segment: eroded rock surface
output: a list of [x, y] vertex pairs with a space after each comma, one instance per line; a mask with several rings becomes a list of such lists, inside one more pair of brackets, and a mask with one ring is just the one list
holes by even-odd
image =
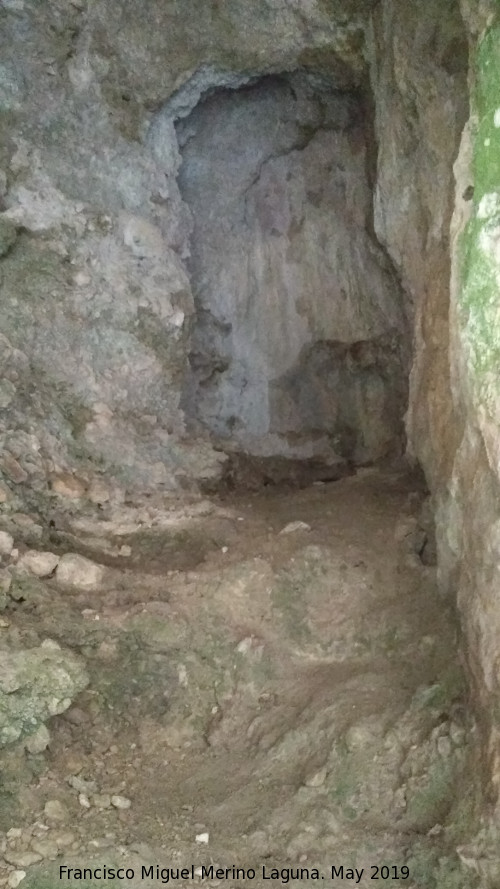
[[190, 268], [196, 307], [190, 357], [191, 372], [184, 398], [184, 409], [220, 437], [249, 453], [368, 462], [400, 449], [406, 390], [410, 306], [396, 280], [390, 264], [370, 230], [372, 212], [369, 173], [370, 110], [359, 96], [339, 93], [335, 78], [299, 75], [267, 79], [241, 90], [214, 91], [176, 126], [183, 159], [179, 180], [181, 191], [193, 214]]
[[64, 712], [71, 705], [72, 701], [88, 684], [88, 678], [83, 663], [70, 652], [42, 645], [35, 648], [19, 650], [0, 650], [0, 746], [4, 747], [23, 737], [34, 735], [48, 718]]

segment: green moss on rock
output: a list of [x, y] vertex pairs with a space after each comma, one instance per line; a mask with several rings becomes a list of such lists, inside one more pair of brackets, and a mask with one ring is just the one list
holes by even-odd
[[76, 695], [88, 685], [88, 678], [82, 662], [69, 652], [58, 649], [49, 649], [41, 647], [27, 650], [0, 652], [0, 748], [35, 733], [42, 723], [50, 717], [63, 712], [68, 708]]
[[500, 78], [500, 26], [494, 26], [485, 35], [478, 48], [475, 65], [476, 82], [472, 100], [472, 110], [477, 122], [473, 140], [474, 208], [462, 240], [461, 290], [459, 296], [460, 323], [475, 395], [479, 401], [492, 409], [498, 394], [498, 368], [500, 364], [500, 101], [498, 86]]

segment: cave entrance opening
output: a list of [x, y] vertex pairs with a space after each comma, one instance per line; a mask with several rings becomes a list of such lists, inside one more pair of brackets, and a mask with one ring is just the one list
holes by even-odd
[[373, 173], [376, 149], [370, 101], [365, 90], [339, 91], [327, 75], [299, 70], [285, 75], [266, 76], [237, 89], [217, 88], [205, 94], [188, 116], [177, 121], [176, 128], [182, 159], [178, 183], [193, 218], [189, 267], [196, 308], [191, 331], [191, 347], [183, 394], [183, 408], [193, 430], [204, 428], [234, 460], [266, 468], [268, 480], [295, 473], [327, 479], [339, 477], [349, 468], [400, 454], [404, 446], [403, 417], [406, 407], [410, 341], [409, 305], [392, 267], [373, 230]]

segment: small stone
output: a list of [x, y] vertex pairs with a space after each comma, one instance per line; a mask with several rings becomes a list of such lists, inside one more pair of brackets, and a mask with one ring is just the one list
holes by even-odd
[[[106, 849], [111, 847], [115, 845], [115, 839], [108, 837], [103, 837], [90, 840], [89, 846], [96, 849]], [[135, 845], [131, 847], [131, 851], [135, 851]]]
[[58, 822], [64, 822], [68, 820], [68, 811], [65, 805], [60, 801], [56, 799], [48, 800], [44, 808], [44, 813], [47, 819]]
[[111, 494], [109, 487], [101, 479], [94, 479], [91, 483], [87, 493], [88, 499], [95, 504], [100, 504], [108, 502], [110, 500]]
[[403, 785], [395, 790], [394, 795], [394, 805], [398, 808], [402, 809], [406, 809], [407, 805], [406, 790]]
[[325, 782], [327, 774], [327, 770], [326, 767], [322, 767], [321, 769], [316, 772], [306, 779], [305, 784], [307, 787], [316, 788], [321, 787]]
[[19, 512], [12, 515], [12, 519], [15, 524], [19, 527], [31, 531], [34, 527], [38, 527], [33, 517], [25, 513]]
[[3, 855], [4, 859], [10, 864], [17, 868], [22, 868], [29, 867], [41, 861], [43, 857], [40, 853], [30, 850], [20, 851], [10, 850], [6, 850]]
[[72, 775], [68, 780], [68, 783], [72, 788], [78, 792], [84, 793], [86, 794], [96, 792], [96, 782], [91, 780], [87, 781], [83, 779], [76, 775]]
[[56, 570], [56, 578], [58, 582], [65, 586], [72, 587], [76, 589], [87, 590], [96, 589], [100, 584], [104, 575], [104, 570], [101, 566], [82, 556], [70, 553], [62, 556]]
[[127, 809], [131, 807], [131, 800], [123, 796], [119, 795], [112, 795], [111, 798], [111, 803], [113, 807], [119, 809], [123, 810]]
[[288, 523], [278, 534], [283, 535], [293, 533], [301, 531], [307, 532], [311, 531], [311, 526], [304, 522], [299, 520]]
[[4, 503], [7, 502], [10, 497], [10, 493], [5, 487], [1, 486], [0, 487], [0, 503]]
[[65, 758], [65, 767], [69, 777], [68, 776], [67, 780], [71, 787], [72, 781], [78, 780], [82, 780], [77, 777], [84, 767], [86, 763], [86, 761], [84, 757], [70, 751], [68, 751]]
[[9, 874], [7, 882], [9, 889], [17, 889], [17, 888], [26, 876], [26, 871], [22, 870], [16, 870]]
[[132, 554], [132, 550], [131, 546], [125, 544], [120, 547], [119, 551], [119, 555], [123, 557], [130, 557]]
[[22, 467], [17, 460], [7, 453], [2, 456], [1, 463], [0, 464], [6, 474], [14, 484], [19, 484], [25, 482], [28, 478], [28, 474]]
[[71, 698], [62, 698], [62, 699], [57, 696], [54, 696], [47, 701], [49, 714], [52, 716], [59, 715], [68, 709], [71, 704]]
[[91, 282], [91, 278], [89, 274], [81, 270], [73, 274], [73, 281], [77, 286], [82, 287], [87, 285]]
[[91, 808], [91, 804], [88, 797], [85, 793], [80, 793], [78, 797], [79, 804], [84, 808], [89, 809]]
[[54, 492], [62, 497], [69, 499], [80, 499], [85, 495], [86, 487], [82, 481], [70, 473], [62, 473], [51, 480], [51, 487]]
[[0, 629], [6, 629], [10, 626], [10, 622], [6, 619], [2, 617], [0, 617]]
[[31, 844], [31, 848], [34, 852], [40, 854], [45, 859], [55, 859], [58, 855], [59, 849], [57, 845], [51, 837], [44, 837], [46, 838], [32, 840]]
[[238, 643], [237, 648], [238, 653], [245, 655], [249, 653], [252, 649], [254, 644], [254, 636], [248, 636], [243, 639]]
[[29, 550], [18, 560], [17, 567], [20, 569], [25, 569], [37, 577], [42, 578], [50, 576], [56, 568], [59, 562], [59, 556], [49, 551], [43, 551]]
[[30, 754], [35, 755], [43, 752], [50, 745], [50, 733], [46, 726], [42, 724], [35, 733], [28, 737], [25, 741], [25, 747]]
[[14, 539], [11, 534], [6, 531], [0, 530], [0, 555], [5, 556], [9, 556], [11, 553], [14, 546]]
[[60, 651], [61, 647], [57, 641], [50, 638], [45, 638], [41, 644], [41, 648], [52, 651]]
[[207, 832], [202, 832], [204, 833], [197, 834], [195, 837], [195, 841], [200, 844], [208, 844], [209, 842], [209, 833]]
[[75, 841], [75, 834], [69, 831], [58, 831], [53, 833], [53, 842], [57, 845], [58, 849], [63, 849], [68, 847], [72, 845]]
[[0, 569], [0, 593], [4, 593], [4, 594], [8, 593], [11, 587], [12, 581], [12, 577], [10, 573], [5, 569]]
[[8, 839], [17, 839], [21, 838], [23, 833], [22, 828], [11, 827], [7, 832], [6, 835]]

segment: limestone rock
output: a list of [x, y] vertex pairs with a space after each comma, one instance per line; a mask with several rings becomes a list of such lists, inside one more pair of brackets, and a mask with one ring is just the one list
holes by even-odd
[[40, 725], [36, 732], [25, 739], [25, 746], [29, 753], [35, 755], [43, 752], [48, 746], [50, 742], [50, 733], [45, 725]]
[[302, 531], [303, 532], [307, 532], [311, 530], [311, 526], [305, 522], [299, 520], [290, 522], [283, 527], [279, 533], [281, 535], [285, 535]]
[[83, 665], [79, 658], [67, 651], [53, 651], [40, 648], [33, 648], [28, 650], [0, 651], [0, 748], [23, 737], [33, 736], [49, 717], [64, 712], [70, 705], [75, 696], [87, 686], [88, 678]]
[[83, 497], [85, 493], [85, 484], [79, 479], [68, 473], [62, 473], [53, 479], [51, 483], [51, 487], [54, 492], [64, 498], [73, 499], [79, 499]]
[[9, 556], [11, 553], [14, 546], [14, 540], [11, 534], [5, 531], [0, 531], [0, 555], [5, 556]]
[[22, 870], [13, 870], [9, 875], [7, 883], [10, 889], [16, 889], [25, 878], [26, 876], [26, 871]]
[[[179, 180], [182, 194], [194, 213], [190, 266], [197, 312], [193, 328], [191, 368], [183, 398], [186, 411], [224, 439], [232, 438], [246, 453], [292, 457], [351, 458], [357, 463], [375, 459], [396, 448], [401, 435], [408, 347], [405, 300], [369, 232], [370, 191], [366, 173], [366, 137], [353, 101], [299, 73], [281, 81], [265, 80], [241, 93], [236, 90], [212, 94], [176, 125], [183, 161]], [[332, 254], [342, 258], [332, 275]], [[225, 222], [216, 228], [212, 222], [214, 214]]]
[[16, 569], [22, 570], [26, 570], [37, 577], [43, 578], [51, 575], [54, 571], [59, 562], [59, 556], [49, 551], [43, 551], [29, 550], [21, 556], [16, 565]]
[[2, 457], [0, 461], [1, 468], [2, 468], [10, 480], [15, 484], [20, 484], [26, 481], [28, 477], [28, 473], [23, 468], [17, 460], [6, 452]]
[[103, 567], [78, 554], [68, 553], [61, 557], [57, 566], [56, 573], [56, 578], [59, 583], [66, 587], [71, 587], [75, 589], [89, 590], [98, 588], [104, 577], [104, 571]]
[[87, 494], [89, 500], [93, 503], [99, 504], [100, 503], [105, 503], [109, 501], [111, 497], [111, 493], [109, 485], [104, 481], [100, 479], [94, 479], [90, 485]]
[[61, 822], [65, 822], [69, 820], [69, 814], [66, 806], [58, 799], [52, 799], [47, 801], [44, 808], [44, 816], [50, 821]]
[[29, 867], [41, 861], [43, 857], [42, 855], [34, 851], [27, 850], [23, 851], [7, 850], [3, 856], [8, 863], [11, 864], [17, 868]]

